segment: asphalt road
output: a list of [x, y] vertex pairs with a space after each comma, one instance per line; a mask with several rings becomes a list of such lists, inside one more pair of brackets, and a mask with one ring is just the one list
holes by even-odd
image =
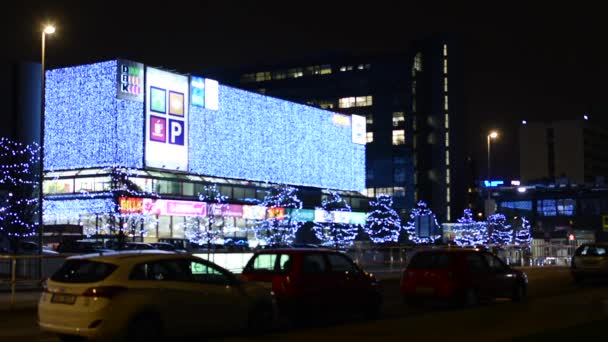
[[[604, 328], [608, 323], [608, 284], [604, 282], [589, 282], [578, 285], [573, 284], [566, 268], [527, 269], [529, 280], [529, 299], [522, 303], [513, 303], [507, 300], [500, 300], [469, 309], [456, 309], [425, 305], [413, 307], [402, 305], [398, 290], [398, 279], [383, 280], [384, 304], [383, 318], [377, 321], [368, 322], [356, 317], [317, 322], [303, 328], [280, 327], [277, 331], [259, 337], [235, 336], [213, 337], [202, 339], [208, 341], [255, 341], [260, 340], [291, 341], [334, 341], [339, 340], [358, 341], [391, 341], [420, 338], [426, 341], [443, 340], [482, 340], [491, 341], [506, 340], [537, 341], [546, 339], [561, 340], [572, 334], [573, 338], [581, 334], [605, 336]], [[59, 341], [55, 336], [40, 333], [35, 322], [35, 311], [31, 309], [0, 313], [0, 341]]]

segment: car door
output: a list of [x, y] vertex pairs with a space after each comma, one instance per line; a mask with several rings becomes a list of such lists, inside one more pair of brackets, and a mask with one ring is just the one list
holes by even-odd
[[515, 289], [517, 278], [514, 272], [501, 260], [492, 254], [484, 252], [483, 256], [488, 266], [491, 275], [489, 279], [493, 287], [493, 297], [511, 297]]
[[221, 330], [236, 329], [244, 325], [247, 319], [250, 302], [238, 280], [232, 273], [214, 264], [202, 259], [193, 258], [187, 260], [187, 267], [191, 275], [193, 290], [193, 295], [192, 302], [196, 308], [196, 315], [197, 319], [191, 322], [195, 330], [204, 325], [208, 325], [210, 330]]
[[369, 287], [358, 267], [346, 256], [338, 253], [332, 253], [327, 255], [332, 280], [328, 283], [333, 287], [330, 290], [334, 299], [339, 307], [347, 309], [361, 303], [360, 301], [368, 300], [369, 292]]
[[468, 266], [469, 276], [464, 278], [468, 280], [462, 285], [466, 288], [464, 290], [471, 288], [477, 291], [478, 296], [485, 298], [494, 297], [494, 288], [493, 290], [494, 283], [492, 278], [493, 276], [485, 259], [481, 253], [475, 252], [467, 254], [466, 261]]
[[298, 289], [298, 304], [305, 308], [314, 312], [322, 312], [326, 310], [335, 308], [336, 302], [331, 289], [337, 287], [332, 284], [334, 280], [329, 271], [325, 257], [323, 253], [308, 253], [301, 256], [301, 271]]

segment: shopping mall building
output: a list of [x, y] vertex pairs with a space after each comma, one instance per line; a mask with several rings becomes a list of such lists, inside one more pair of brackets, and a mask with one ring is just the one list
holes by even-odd
[[[267, 208], [256, 205], [274, 184], [285, 184], [297, 187], [304, 207], [291, 215], [302, 222], [339, 220], [346, 223], [364, 224], [367, 199], [361, 194], [365, 187], [365, 161], [366, 121], [364, 116], [339, 114], [222, 85], [212, 79], [175, 73], [126, 60], [114, 60], [46, 71], [44, 145], [44, 225], [81, 225], [86, 235], [116, 234], [121, 228], [132, 237], [142, 237], [145, 242], [164, 237], [184, 238], [184, 229], [209, 215], [220, 218], [226, 235], [252, 239], [251, 228], [268, 214]], [[329, 190], [339, 192], [353, 210], [349, 215], [333, 215], [318, 209]], [[228, 199], [225, 205], [204, 201], [207, 189], [213, 185]]]

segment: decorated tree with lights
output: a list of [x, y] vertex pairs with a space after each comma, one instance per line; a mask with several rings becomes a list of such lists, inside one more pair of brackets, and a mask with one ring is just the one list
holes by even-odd
[[404, 227], [403, 229], [408, 233], [410, 241], [411, 241], [417, 244], [430, 244], [434, 243], [441, 238], [441, 234], [438, 234], [439, 224], [434, 213], [425, 202], [419, 201], [416, 207], [411, 210], [410, 219]]
[[318, 239], [322, 241], [322, 244], [334, 246], [337, 249], [346, 247], [352, 244], [358, 232], [359, 226], [349, 223], [348, 215], [351, 211], [351, 207], [337, 192], [329, 191], [328, 197], [323, 199], [321, 208], [325, 214], [324, 222], [315, 222], [312, 229]]
[[268, 189], [265, 197], [260, 205], [267, 207], [266, 218], [257, 224], [254, 230], [257, 239], [265, 241], [267, 246], [281, 246], [290, 245], [294, 241], [296, 232], [302, 224], [291, 217], [294, 210], [302, 208], [302, 201], [298, 198], [297, 189], [293, 187], [285, 185], [277, 185]]
[[531, 242], [532, 238], [530, 230], [531, 226], [529, 222], [526, 218], [522, 216], [521, 219], [521, 225], [520, 229], [517, 230], [515, 238], [515, 243], [521, 246], [529, 246]]
[[222, 195], [215, 183], [214, 185], [204, 187], [204, 192], [199, 194], [199, 200], [208, 203], [206, 217], [202, 218], [197, 217], [185, 224], [184, 229], [184, 233], [187, 239], [196, 244], [201, 245], [208, 245], [218, 238], [222, 237], [223, 231], [223, 210], [227, 205], [228, 196]]
[[507, 222], [505, 215], [499, 213], [495, 213], [497, 214], [490, 215], [487, 222], [488, 232], [489, 237], [487, 242], [490, 244], [502, 246], [507, 245], [512, 243], [513, 239], [513, 230], [511, 226]]
[[0, 236], [8, 239], [10, 249], [15, 252], [18, 240], [36, 235], [39, 225], [39, 207], [38, 203], [39, 185], [38, 171], [40, 150], [38, 144], [25, 144], [2, 137], [0, 141]]
[[370, 201], [371, 211], [367, 216], [367, 223], [364, 227], [364, 231], [369, 235], [373, 243], [380, 244], [393, 242], [397, 242], [402, 228], [401, 225], [401, 220], [397, 212], [393, 208], [393, 199], [391, 196], [384, 194], [380, 194], [374, 201]]
[[473, 219], [473, 215], [471, 209], [465, 209], [462, 217], [457, 220], [457, 224], [454, 225], [453, 229], [456, 234], [455, 241], [458, 246], [472, 246], [485, 244], [488, 238], [487, 233], [487, 229], [485, 223], [476, 221]]

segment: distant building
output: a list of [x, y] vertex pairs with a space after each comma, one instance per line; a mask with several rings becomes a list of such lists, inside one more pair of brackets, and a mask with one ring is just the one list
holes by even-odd
[[525, 183], [540, 181], [564, 183], [603, 185], [608, 178], [608, 126], [591, 119], [587, 119], [547, 122], [530, 122], [519, 127], [520, 147], [520, 171], [521, 181]]
[[261, 65], [220, 73], [217, 77], [234, 85], [268, 95], [343, 113], [365, 115], [367, 123], [366, 170], [366, 194], [371, 197], [384, 193], [394, 196], [396, 208], [404, 215], [420, 200], [426, 201], [441, 221], [449, 221], [461, 214], [466, 202], [465, 182], [464, 129], [465, 119], [462, 52], [458, 44], [451, 38], [435, 36], [431, 38], [413, 42], [405, 52], [378, 56], [329, 55], [302, 59], [298, 62], [280, 65]]

